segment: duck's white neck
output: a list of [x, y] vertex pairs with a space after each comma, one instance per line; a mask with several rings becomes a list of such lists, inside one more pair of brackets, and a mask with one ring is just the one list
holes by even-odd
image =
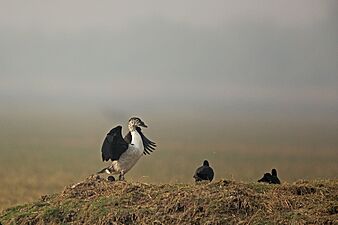
[[141, 136], [138, 132], [139, 131], [133, 130], [135, 131], [131, 131], [132, 141], [131, 139], [131, 144], [135, 145], [133, 146], [135, 147], [142, 150], [143, 152], [144, 148]]

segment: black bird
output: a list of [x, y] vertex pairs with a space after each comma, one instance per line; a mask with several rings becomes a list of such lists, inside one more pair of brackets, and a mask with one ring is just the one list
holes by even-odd
[[204, 165], [198, 168], [197, 169], [193, 177], [195, 180], [195, 182], [198, 182], [203, 180], [207, 180], [212, 181], [214, 177], [214, 173], [213, 169], [209, 166], [209, 162], [206, 160], [204, 160], [203, 164]]
[[265, 173], [261, 179], [257, 181], [260, 182], [265, 182], [271, 184], [280, 184], [280, 181], [278, 177], [277, 178], [277, 173], [276, 169], [272, 169], [271, 174], [269, 173]]

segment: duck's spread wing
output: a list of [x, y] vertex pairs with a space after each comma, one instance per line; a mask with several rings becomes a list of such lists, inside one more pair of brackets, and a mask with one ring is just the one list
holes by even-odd
[[112, 160], [117, 160], [120, 158], [121, 154], [125, 152], [128, 148], [128, 144], [123, 138], [121, 133], [122, 127], [118, 126], [109, 131], [103, 143], [101, 151], [102, 153], [102, 160], [105, 161]]
[[140, 127], [138, 127], [136, 128], [139, 133], [141, 136], [144, 148], [144, 153], [143, 151], [144, 155], [145, 155], [149, 154], [154, 151], [156, 147], [156, 143], [152, 141], [145, 137], [143, 133], [142, 132]]

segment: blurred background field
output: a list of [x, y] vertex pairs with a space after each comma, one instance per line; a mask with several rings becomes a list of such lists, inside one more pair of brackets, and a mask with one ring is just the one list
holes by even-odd
[[184, 3], [175, 0], [163, 2], [152, 0], [134, 2], [62, 0], [52, 1], [35, 0], [22, 2], [2, 0], [0, 10], [0, 209], [35, 199], [42, 195], [60, 191], [67, 185], [81, 180], [109, 164], [101, 162], [100, 147], [107, 131], [120, 123], [126, 131], [127, 120], [132, 116], [140, 116], [150, 128], [144, 130], [146, 136], [158, 144], [157, 150], [150, 156], [143, 157], [126, 176], [128, 180], [154, 183], [169, 182], [192, 182], [193, 171], [207, 158], [216, 172], [216, 180], [221, 178], [248, 181], [254, 181], [273, 168], [277, 168], [282, 181], [291, 182], [300, 179], [337, 179], [338, 169], [338, 60], [337, 41], [338, 2], [334, 0], [324, 1], [307, 0], [265, 1], [259, 4], [253, 1], [188, 1]]
[[[143, 131], [149, 138], [157, 142], [158, 147], [152, 155], [141, 158], [137, 165], [126, 176], [128, 180], [155, 183], [193, 182], [192, 176], [195, 169], [201, 164], [203, 159], [208, 159], [216, 172], [216, 179], [228, 179], [246, 181], [255, 181], [272, 168], [277, 168], [282, 181], [290, 182], [301, 179], [336, 179], [338, 172], [336, 140], [328, 135], [289, 125], [294, 128], [283, 132], [282, 125], [270, 127], [263, 122], [252, 127], [237, 127], [238, 122], [222, 122], [218, 121], [213, 125], [212, 120], [196, 123], [192, 121], [173, 121], [169, 123], [162, 118], [150, 117], [143, 117], [149, 127]], [[6, 122], [2, 121], [1, 137], [0, 166], [0, 205], [2, 209], [19, 203], [28, 202], [38, 198], [42, 195], [61, 191], [67, 185], [80, 181], [109, 164], [101, 162], [100, 148], [106, 133], [110, 128], [118, 124], [123, 125], [126, 133], [126, 122], [129, 117], [121, 118], [122, 123], [99, 116], [85, 114], [80, 116], [71, 113], [67, 116], [50, 113], [48, 118], [42, 115], [38, 118], [24, 118], [16, 117], [11, 120], [9, 115]]]

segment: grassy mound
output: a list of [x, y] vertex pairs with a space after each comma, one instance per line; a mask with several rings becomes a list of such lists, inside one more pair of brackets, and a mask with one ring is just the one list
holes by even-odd
[[40, 200], [36, 202], [7, 209], [0, 213], [0, 220], [2, 224], [231, 224], [235, 223], [266, 224], [338, 224], [338, 180], [312, 181], [300, 181], [293, 184], [272, 185], [256, 183], [244, 183], [229, 181], [221, 181], [209, 183], [193, 184], [154, 184], [119, 182], [110, 182], [97, 176], [93, 176], [80, 183], [66, 187], [62, 193], [46, 196], [42, 196]]

